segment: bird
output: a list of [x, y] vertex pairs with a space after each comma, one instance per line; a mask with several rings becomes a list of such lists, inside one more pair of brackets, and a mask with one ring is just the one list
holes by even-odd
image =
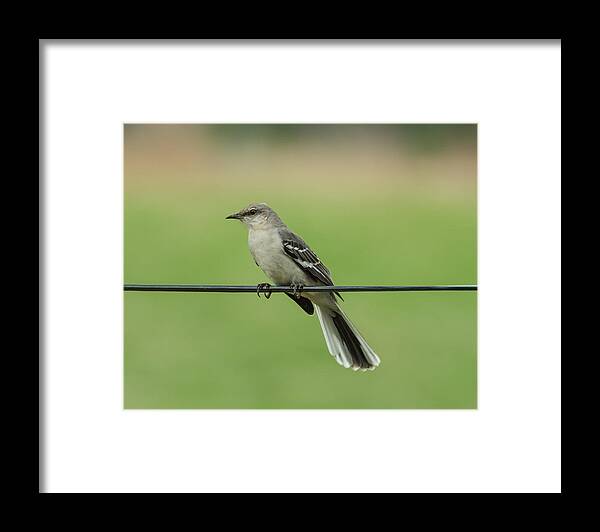
[[[302, 292], [304, 286], [334, 286], [330, 271], [303, 239], [289, 229], [276, 212], [265, 203], [252, 203], [245, 208], [226, 217], [226, 219], [240, 220], [248, 229], [248, 243], [250, 252], [257, 266], [277, 285], [291, 286], [291, 293], [285, 293], [308, 314], [313, 315], [316, 311], [329, 352], [341, 366], [358, 371], [374, 370], [380, 363], [380, 359], [341, 309], [337, 299], [343, 300], [338, 292]], [[257, 294], [264, 290], [265, 298], [269, 299], [271, 284], [261, 282], [257, 287]]]

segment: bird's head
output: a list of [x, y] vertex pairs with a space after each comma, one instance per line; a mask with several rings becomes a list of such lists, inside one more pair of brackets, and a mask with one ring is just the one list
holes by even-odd
[[236, 219], [240, 221], [250, 228], [256, 229], [281, 222], [276, 213], [265, 203], [252, 203], [241, 210], [226, 217], [226, 219]]

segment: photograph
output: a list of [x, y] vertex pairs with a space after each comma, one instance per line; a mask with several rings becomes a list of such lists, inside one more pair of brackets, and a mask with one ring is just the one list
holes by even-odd
[[477, 123], [362, 124], [226, 123], [125, 123], [123, 127], [124, 247], [124, 285], [123, 408], [128, 409], [477, 409]]

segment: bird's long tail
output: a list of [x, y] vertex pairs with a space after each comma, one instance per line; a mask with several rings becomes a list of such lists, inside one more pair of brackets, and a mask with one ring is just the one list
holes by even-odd
[[339, 308], [333, 309], [316, 305], [316, 310], [330, 354], [334, 357], [340, 365], [355, 370], [372, 370], [379, 365], [380, 359], [367, 343], [353, 324]]

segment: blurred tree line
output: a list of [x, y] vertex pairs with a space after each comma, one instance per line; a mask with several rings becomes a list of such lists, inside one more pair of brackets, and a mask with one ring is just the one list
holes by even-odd
[[293, 143], [318, 142], [330, 143], [335, 142], [377, 143], [391, 147], [395, 145], [416, 153], [434, 153], [441, 150], [466, 148], [475, 150], [477, 139], [477, 124], [471, 124], [182, 124], [162, 125], [157, 129], [148, 124], [127, 124], [125, 131], [126, 140], [145, 134], [152, 130], [164, 132], [170, 130], [186, 131], [192, 137], [196, 135], [204, 140], [211, 138], [215, 141], [223, 144], [258, 143], [271, 145], [275, 147]]

